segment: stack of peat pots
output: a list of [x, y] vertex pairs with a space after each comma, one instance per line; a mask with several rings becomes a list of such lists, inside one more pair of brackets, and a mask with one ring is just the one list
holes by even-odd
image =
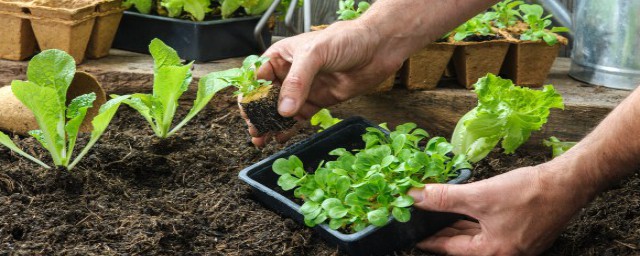
[[0, 58], [12, 60], [24, 60], [34, 55], [38, 50], [55, 49], [64, 50], [72, 56], [77, 63], [81, 63], [86, 56], [90, 58], [99, 58], [107, 56], [123, 13], [120, 0], [0, 0], [0, 23], [4, 24], [0, 28]]

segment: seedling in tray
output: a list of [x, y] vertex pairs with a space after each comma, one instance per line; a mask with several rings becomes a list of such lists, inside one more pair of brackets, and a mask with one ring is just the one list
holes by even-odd
[[544, 11], [541, 5], [535, 5], [522, 4], [519, 9], [522, 13], [521, 18], [529, 25], [529, 29], [525, 31], [520, 35], [520, 39], [526, 41], [537, 41], [544, 40], [549, 45], [555, 45], [558, 41], [557, 35], [553, 34], [560, 32], [567, 32], [570, 30], [565, 27], [553, 27], [549, 30], [545, 29], [553, 23], [550, 19], [553, 15], [542, 16]]
[[[27, 81], [14, 80], [11, 85], [14, 95], [29, 109], [33, 112], [40, 130], [33, 130], [28, 133], [35, 138], [49, 151], [55, 165], [64, 167], [68, 170], [72, 170], [77, 163], [84, 157], [101, 136], [106, 129], [116, 112], [119, 106], [129, 96], [123, 96], [115, 98], [102, 105], [98, 114], [92, 121], [93, 128], [88, 143], [78, 156], [72, 161], [75, 146], [80, 128], [89, 108], [93, 106], [96, 97], [95, 93], [81, 95], [71, 101], [68, 106], [66, 96], [76, 71], [76, 64], [73, 58], [65, 52], [58, 50], [46, 50], [35, 56], [29, 63], [27, 71]], [[17, 153], [48, 169], [51, 167], [23, 151], [5, 134], [0, 131], [0, 143]]]

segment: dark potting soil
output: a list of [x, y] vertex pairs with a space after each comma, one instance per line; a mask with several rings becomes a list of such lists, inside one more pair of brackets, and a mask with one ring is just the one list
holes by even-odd
[[[136, 113], [123, 107], [101, 140], [72, 173], [60, 170], [44, 170], [4, 148], [0, 148], [0, 255], [140, 255], [342, 255], [334, 248], [328, 246], [308, 228], [281, 217], [263, 207], [252, 198], [248, 187], [237, 178], [238, 172], [243, 168], [281, 149], [283, 146], [271, 145], [262, 150], [252, 147], [234, 100], [216, 100], [215, 106], [204, 111], [174, 137], [164, 141], [155, 138], [145, 121]], [[640, 253], [640, 176], [636, 175], [602, 196], [581, 212], [550, 250], [548, 255], [627, 255]], [[547, 158], [546, 154], [519, 153], [508, 156], [495, 153], [476, 167], [474, 180], [483, 179], [518, 167], [544, 162]], [[22, 148], [39, 156], [46, 155], [32, 138], [22, 138], [17, 142]], [[430, 255], [415, 249], [395, 253], [399, 255]], [[305, 138], [314, 129], [305, 129], [293, 141]]]
[[502, 36], [488, 35], [471, 35], [462, 40], [465, 42], [481, 42], [495, 40], [503, 39], [503, 37]]

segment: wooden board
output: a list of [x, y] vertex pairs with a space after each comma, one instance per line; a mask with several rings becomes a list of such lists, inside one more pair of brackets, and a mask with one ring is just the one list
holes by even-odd
[[[477, 104], [475, 94], [449, 81], [444, 81], [436, 91], [408, 91], [397, 85], [392, 91], [379, 95], [362, 96], [336, 106], [332, 110], [340, 117], [347, 117], [353, 115], [361, 115], [375, 122], [386, 122], [395, 125], [406, 122], [414, 122], [435, 135], [449, 136], [459, 118]], [[564, 111], [554, 109], [548, 123], [541, 132], [535, 133], [529, 144], [539, 145], [542, 138], [553, 136], [568, 140], [578, 140], [591, 130], [598, 122], [631, 92], [585, 85], [568, 77], [570, 62], [568, 58], [557, 58], [548, 79], [565, 98], [566, 107]], [[153, 81], [153, 63], [150, 56], [114, 50], [111, 56], [98, 60], [90, 60], [79, 66], [77, 70], [84, 70], [96, 76], [108, 93], [123, 94], [138, 92], [150, 92]], [[242, 57], [209, 63], [194, 65], [194, 81], [182, 100], [188, 105], [195, 97], [197, 80], [210, 72], [241, 66]], [[0, 84], [8, 85], [12, 79], [25, 79], [27, 62], [20, 62], [0, 60]], [[221, 94], [222, 100], [229, 101], [232, 96], [230, 89]]]

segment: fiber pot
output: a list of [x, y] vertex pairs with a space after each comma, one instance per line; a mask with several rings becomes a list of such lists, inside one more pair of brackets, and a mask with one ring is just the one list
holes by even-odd
[[122, 2], [120, 1], [113, 1], [100, 4], [96, 7], [97, 15], [94, 27], [89, 41], [86, 54], [88, 58], [92, 58], [94, 59], [108, 56], [110, 50], [123, 14], [123, 10], [121, 6]]
[[[335, 160], [335, 156], [329, 156], [328, 153], [335, 148], [344, 148], [348, 150], [365, 147], [360, 135], [365, 133], [367, 127], [378, 127], [360, 117], [353, 117], [342, 121], [326, 130], [291, 146], [241, 171], [239, 178], [251, 186], [256, 199], [269, 208], [304, 225], [303, 216], [299, 211], [300, 205], [293, 198], [293, 192], [281, 190], [277, 185], [278, 175], [274, 173], [271, 167], [274, 161], [280, 158], [287, 158], [292, 155], [298, 156], [307, 167], [314, 168], [322, 161]], [[463, 217], [458, 214], [422, 211], [411, 208], [412, 214], [409, 222], [401, 223], [392, 219], [383, 227], [370, 226], [359, 232], [352, 234], [346, 234], [331, 229], [325, 224], [319, 225], [313, 228], [322, 238], [332, 245], [351, 255], [384, 255], [396, 250], [414, 246], [419, 241]], [[470, 177], [471, 171], [466, 169], [460, 171], [457, 178], [448, 182], [454, 184], [462, 183]]]
[[505, 40], [489, 40], [491, 41], [473, 42], [456, 42], [457, 47], [455, 49], [453, 57], [454, 65], [458, 83], [470, 89], [477, 80], [489, 73], [497, 74], [499, 73], [509, 48], [509, 42]]
[[536, 42], [519, 40], [512, 37], [510, 41], [511, 43], [502, 68], [501, 73], [503, 77], [510, 79], [516, 84], [521, 86], [538, 87], [542, 86], [557, 56], [561, 46], [567, 44], [567, 39], [558, 35], [558, 43], [552, 46], [543, 41]]
[[435, 89], [438, 83], [447, 69], [447, 66], [454, 52], [456, 46], [449, 43], [432, 43], [413, 55], [405, 62], [405, 66], [401, 75], [403, 84], [410, 90], [426, 90]]
[[[17, 99], [11, 90], [11, 86], [0, 87], [0, 103], [3, 107], [0, 113], [0, 130], [3, 130], [22, 135], [26, 135], [29, 131], [38, 129], [38, 125], [32, 112]], [[81, 95], [93, 92], [96, 93], [96, 99], [93, 104], [93, 107], [89, 109], [81, 127], [81, 132], [89, 132], [91, 129], [91, 120], [98, 114], [100, 106], [106, 102], [106, 95], [103, 89], [97, 80], [91, 75], [87, 73], [79, 71], [75, 75], [73, 80], [67, 92], [67, 104], [73, 99]]]
[[36, 50], [36, 41], [35, 36], [31, 27], [31, 23], [26, 14], [23, 13], [21, 8], [0, 2], [0, 25], [0, 36], [0, 58], [11, 60], [23, 60], [33, 55]]

